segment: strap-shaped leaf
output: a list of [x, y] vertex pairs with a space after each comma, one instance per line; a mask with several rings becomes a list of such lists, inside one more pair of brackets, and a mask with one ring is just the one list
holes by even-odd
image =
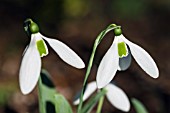
[[87, 102], [87, 105], [86, 103], [82, 109], [82, 112], [80, 113], [90, 113], [94, 106], [96, 105], [100, 98], [106, 94], [107, 90], [103, 89], [100, 91], [93, 97]]
[[55, 94], [55, 95], [54, 99], [55, 97], [54, 101], [56, 113], [72, 113], [72, 110], [70, 105], [64, 97], [65, 96], [63, 96], [60, 94]]
[[72, 113], [71, 107], [70, 106], [66, 99], [61, 95], [58, 93], [57, 92], [50, 78], [50, 76], [47, 71], [43, 70], [42, 69], [41, 75], [39, 79], [39, 82], [38, 86], [39, 90], [39, 107], [40, 113], [50, 113], [48, 112], [53, 113]]
[[149, 113], [143, 104], [138, 100], [134, 98], [131, 99], [131, 100], [134, 107], [136, 111], [136, 113]]

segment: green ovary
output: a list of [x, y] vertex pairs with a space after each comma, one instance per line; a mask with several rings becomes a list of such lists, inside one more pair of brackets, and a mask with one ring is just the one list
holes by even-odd
[[43, 40], [38, 40], [36, 43], [38, 51], [39, 51], [41, 57], [46, 56], [48, 53], [46, 49], [46, 46]]
[[120, 42], [119, 44], [118, 42], [118, 53], [120, 58], [125, 57], [128, 55], [128, 51], [125, 43], [124, 42]]

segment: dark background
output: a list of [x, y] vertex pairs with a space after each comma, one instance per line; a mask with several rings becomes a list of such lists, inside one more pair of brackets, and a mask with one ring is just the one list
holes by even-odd
[[[124, 72], [117, 72], [114, 82], [125, 91], [129, 98], [129, 99], [133, 97], [138, 98], [146, 107], [150, 113], [170, 113], [170, 77], [169, 73], [170, 65], [170, 20], [170, 0], [1, 0], [0, 3], [0, 113], [24, 113], [28, 112], [33, 113], [38, 113], [37, 87], [31, 94], [25, 96], [21, 94], [18, 83], [18, 73], [23, 51], [30, 40], [26, 35], [23, 28], [23, 23], [26, 18], [31, 18], [39, 25], [41, 33], [45, 35], [62, 41], [74, 50], [83, 60], [87, 66], [89, 57], [92, 50], [93, 43], [97, 35], [111, 23], [115, 23], [122, 26], [123, 34], [130, 40], [140, 45], [148, 51], [157, 63], [160, 71], [160, 76], [157, 80], [150, 77], [140, 68], [134, 60], [133, 60], [132, 64], [128, 70]], [[61, 93], [72, 103], [73, 98], [77, 91], [81, 89], [86, 69], [80, 70], [73, 68], [62, 61], [50, 47], [50, 54], [42, 59], [43, 67], [47, 69], [52, 76], [57, 89]], [[104, 38], [97, 51], [89, 81], [95, 80], [97, 68], [103, 56], [111, 44], [114, 37], [113, 33], [111, 32]], [[106, 99], [103, 109], [103, 113], [123, 113], [115, 108], [114, 108]], [[130, 113], [135, 113], [133, 106], [131, 106]]]

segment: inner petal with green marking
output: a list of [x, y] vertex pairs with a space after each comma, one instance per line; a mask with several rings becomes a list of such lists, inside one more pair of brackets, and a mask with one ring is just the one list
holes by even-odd
[[39, 52], [41, 57], [46, 56], [48, 53], [48, 48], [46, 46], [45, 42], [43, 40], [39, 40], [37, 41], [36, 42], [37, 48]]
[[118, 53], [120, 58], [125, 57], [128, 55], [128, 51], [127, 46], [124, 42], [120, 42], [119, 44], [118, 42]]

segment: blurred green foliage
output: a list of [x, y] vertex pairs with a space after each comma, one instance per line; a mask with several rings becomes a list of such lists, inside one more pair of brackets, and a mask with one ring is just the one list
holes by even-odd
[[8, 99], [13, 93], [14, 92], [16, 91], [17, 87], [16, 83], [14, 82], [4, 82], [0, 84], [0, 106], [6, 105], [8, 101]]
[[[152, 87], [157, 88], [158, 84], [159, 84], [161, 91], [157, 92], [158, 94], [164, 92], [168, 97], [163, 96], [158, 98], [156, 98], [162, 106], [165, 106], [165, 111], [168, 113], [170, 112], [169, 107], [170, 103], [169, 98], [169, 94], [168, 90], [169, 86], [169, 77], [166, 75], [169, 75], [167, 66], [169, 66], [168, 62], [169, 54], [166, 55], [162, 54], [168, 51], [169, 45], [169, 38], [170, 34], [169, 30], [170, 8], [170, 0], [0, 0], [1, 28], [0, 26], [1, 34], [1, 63], [1, 68], [6, 63], [9, 57], [13, 60], [13, 56], [16, 56], [18, 61], [14, 62], [16, 67], [16, 62], [20, 62], [21, 52], [22, 47], [26, 44], [26, 40], [29, 41], [24, 33], [22, 26], [23, 22], [26, 18], [32, 18], [40, 26], [42, 33], [46, 33], [52, 36], [56, 36], [57, 32], [63, 33], [67, 32], [69, 37], [70, 33], [72, 35], [68, 38], [73, 37], [75, 38], [75, 45], [71, 45], [71, 47], [79, 47], [78, 49], [81, 56], [83, 56], [86, 61], [89, 56], [90, 49], [92, 41], [94, 37], [101, 29], [101, 27], [105, 27], [109, 23], [116, 22], [125, 27], [124, 31], [132, 36], [139, 38], [140, 39], [136, 41], [143, 43], [145, 47], [150, 47], [149, 49], [159, 64], [160, 69], [165, 70], [161, 72], [161, 78], [157, 84], [157, 79], [151, 86], [149, 79], [145, 77], [145, 81], [142, 83], [146, 85], [139, 86], [138, 81], [140, 84], [141, 78], [135, 78], [135, 76], [131, 76], [132, 74], [141, 74], [136, 70], [134, 71], [132, 67], [130, 71], [130, 76], [124, 76], [126, 80], [119, 84], [126, 85], [127, 78], [133, 86], [130, 87], [130, 91], [128, 92], [128, 87], [125, 86], [127, 89], [127, 93], [130, 95], [140, 96], [140, 94], [148, 89], [151, 93], [153, 91]], [[5, 84], [1, 78], [0, 85], [0, 105], [5, 105], [9, 98], [18, 87], [16, 82], [12, 81], [5, 82]], [[153, 110], [150, 112], [160, 113], [158, 108], [153, 107], [157, 103], [152, 103], [152, 106], [148, 106], [149, 110]], [[142, 99], [146, 102], [151, 102], [155, 95], [151, 95], [152, 99], [145, 99], [148, 95], [143, 95]], [[57, 68], [53, 68], [58, 64], [57, 62], [55, 66], [49, 62], [45, 64], [47, 64], [49, 69], [53, 70]], [[1, 73], [2, 78], [3, 76], [7, 79], [11, 77], [10, 72], [8, 76], [7, 74]], [[69, 77], [73, 80], [79, 81], [80, 77], [74, 76], [75, 78]], [[102, 56], [102, 49], [107, 46], [103, 46], [99, 55]], [[63, 40], [66, 40], [68, 37], [62, 36]], [[69, 44], [71, 44], [73, 40], [68, 40]], [[63, 32], [58, 31], [61, 27]], [[15, 78], [19, 77], [17, 72]], [[142, 87], [140, 91], [137, 88]], [[135, 82], [131, 82], [134, 78]], [[122, 78], [119, 76], [120, 80]], [[144, 38], [144, 40], [140, 38]], [[108, 45], [108, 43], [104, 45]], [[64, 81], [63, 83], [68, 81]]]
[[124, 18], [133, 18], [131, 19], [136, 18], [138, 18], [142, 16], [143, 16], [143, 15], [145, 12], [146, 10], [147, 12], [148, 4], [145, 3], [145, 0], [139, 0], [141, 1], [133, 0], [121, 0], [117, 1], [115, 0], [110, 4], [111, 12], [113, 12], [111, 11], [115, 12], [115, 14]]
[[66, 14], [68, 18], [69, 17], [81, 17], [85, 15], [86, 15], [89, 10], [90, 4], [89, 6], [89, 1], [88, 0], [84, 1], [86, 0], [64, 0], [63, 7], [65, 16]]

